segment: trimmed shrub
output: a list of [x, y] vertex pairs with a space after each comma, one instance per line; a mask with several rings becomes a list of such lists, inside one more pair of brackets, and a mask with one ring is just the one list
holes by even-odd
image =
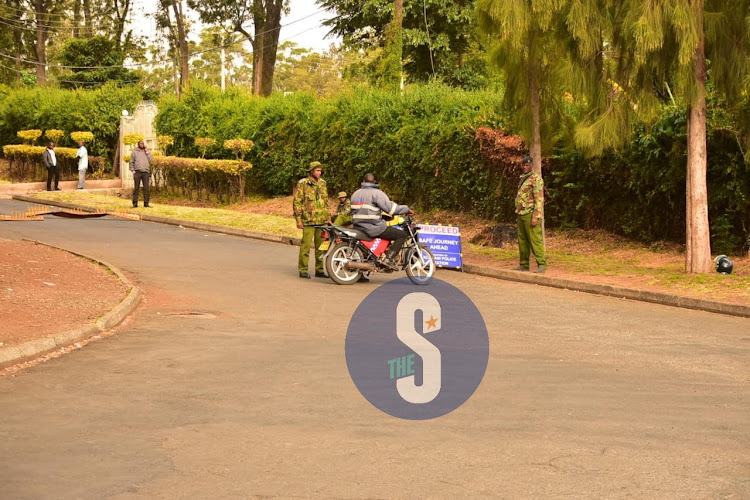
[[55, 142], [56, 145], [64, 135], [64, 131], [57, 129], [49, 129], [45, 131], [45, 137], [51, 141]]
[[22, 130], [17, 132], [17, 136], [23, 140], [25, 144], [33, 145], [42, 135], [42, 131], [38, 129], [33, 129], [29, 130]]
[[165, 189], [169, 192], [186, 196], [192, 199], [195, 194], [199, 200], [209, 200], [212, 196], [219, 201], [224, 202], [244, 199], [245, 183], [245, 172], [253, 166], [248, 162], [236, 160], [224, 160], [192, 158], [184, 158], [169, 156], [154, 156], [151, 168], [153, 175], [156, 189]]
[[123, 143], [128, 146], [135, 146], [140, 142], [144, 140], [144, 135], [140, 133], [132, 133], [124, 135], [123, 139]]
[[[2, 149], [5, 158], [9, 160], [9, 167], [8, 172], [11, 180], [29, 182], [46, 180], [47, 172], [42, 163], [42, 156], [46, 148], [45, 146], [18, 145], [5, 145]], [[77, 166], [77, 148], [56, 147], [54, 151], [60, 168], [61, 180], [74, 180], [78, 179]], [[89, 171], [93, 177], [100, 178], [104, 177], [105, 158], [89, 155]]]
[[77, 131], [70, 134], [71, 139], [77, 144], [80, 142], [89, 143], [93, 141], [94, 137], [93, 133], [86, 131]]

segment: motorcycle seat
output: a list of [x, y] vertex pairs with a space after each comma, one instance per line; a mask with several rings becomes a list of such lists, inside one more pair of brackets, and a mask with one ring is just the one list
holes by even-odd
[[362, 231], [360, 230], [349, 227], [337, 226], [333, 226], [337, 229], [350, 235], [354, 234], [354, 236], [361, 241], [365, 242], [366, 241], [371, 241], [375, 238], [372, 238]]

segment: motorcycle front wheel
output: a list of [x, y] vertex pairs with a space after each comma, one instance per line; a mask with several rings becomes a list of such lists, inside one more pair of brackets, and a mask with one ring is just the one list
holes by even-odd
[[430, 249], [425, 244], [419, 244], [419, 250], [414, 247], [407, 249], [406, 258], [406, 273], [409, 279], [414, 283], [418, 285], [426, 285], [433, 276], [436, 268], [435, 258]]
[[325, 264], [328, 275], [334, 282], [340, 285], [349, 285], [357, 282], [363, 273], [358, 270], [351, 270], [347, 269], [346, 264], [350, 261], [363, 261], [360, 250], [352, 247], [351, 243], [345, 242], [340, 242], [335, 244], [328, 254]]

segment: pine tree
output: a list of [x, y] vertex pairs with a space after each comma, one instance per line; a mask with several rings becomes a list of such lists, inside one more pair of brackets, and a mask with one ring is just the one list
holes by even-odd
[[480, 0], [476, 3], [480, 30], [490, 38], [494, 47], [489, 61], [505, 75], [505, 87], [504, 103], [509, 110], [513, 111], [522, 132], [529, 140], [531, 155], [534, 159], [533, 170], [541, 175], [542, 137], [551, 137], [551, 133], [543, 133], [545, 128], [558, 109], [557, 101], [563, 96], [562, 82], [571, 75], [569, 60], [563, 43], [568, 37], [564, 22], [565, 10], [569, 0]]
[[606, 96], [597, 102], [599, 112], [586, 119], [575, 133], [579, 143], [594, 153], [610, 146], [617, 146], [628, 136], [633, 118], [647, 119], [654, 114], [664, 93], [673, 91], [687, 104], [688, 146], [686, 173], [686, 271], [690, 273], [706, 273], [712, 270], [706, 177], [707, 163], [706, 132], [706, 83], [709, 76], [717, 90], [731, 103], [748, 90], [750, 65], [750, 0], [674, 0], [654, 1], [632, 0], [601, 0], [597, 7], [599, 21], [610, 28], [606, 34], [605, 57], [601, 73], [595, 76]]

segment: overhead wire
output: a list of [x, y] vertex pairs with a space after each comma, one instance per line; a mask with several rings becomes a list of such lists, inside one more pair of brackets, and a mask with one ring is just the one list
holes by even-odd
[[[273, 48], [281, 44], [303, 34], [323, 26], [322, 24], [318, 24], [288, 37], [273, 44], [266, 46], [266, 48]], [[82, 85], [93, 84], [99, 84], [104, 83], [99, 81], [81, 81], [64, 79], [52, 76], [48, 80], [59, 82]], [[14, 68], [1, 63], [0, 62], [0, 67], [14, 72], [20, 74], [23, 72]], [[217, 63], [210, 63], [202, 69], [218, 66], [217, 65], [222, 63], [220, 61]], [[141, 80], [126, 80], [119, 82], [123, 83], [137, 83]], [[103, 68], [116, 68], [121, 66], [109, 66]], [[87, 69], [94, 69], [94, 67], [81, 67]], [[164, 60], [161, 62], [173, 62], [169, 59], [168, 60]], [[209, 49], [199, 52], [203, 53], [208, 52]], [[268, 30], [268, 32], [275, 31], [273, 30]], [[287, 26], [293, 23], [287, 23]], [[216, 48], [212, 48], [211, 50], [216, 50]], [[249, 55], [253, 55], [251, 51]]]
[[[21, 59], [22, 62], [38, 66], [43, 65], [49, 68], [70, 69], [102, 69], [119, 68], [132, 69], [144, 66], [152, 65], [161, 61], [160, 60], [139, 62], [117, 65], [87, 66], [78, 66], [55, 64], [48, 64], [28, 59]], [[216, 47], [209, 48], [193, 52], [188, 55], [191, 56], [213, 51], [219, 51], [248, 40], [240, 35], [234, 40]], [[326, 9], [320, 9], [313, 13], [289, 22], [283, 25], [254, 34], [254, 36], [264, 35], [292, 25], [314, 16], [324, 11]], [[0, 57], [16, 60], [16, 56], [0, 52]], [[164, 58], [161, 62], [169, 62], [172, 58]], [[322, 24], [312, 28], [313, 30], [323, 25]]]

